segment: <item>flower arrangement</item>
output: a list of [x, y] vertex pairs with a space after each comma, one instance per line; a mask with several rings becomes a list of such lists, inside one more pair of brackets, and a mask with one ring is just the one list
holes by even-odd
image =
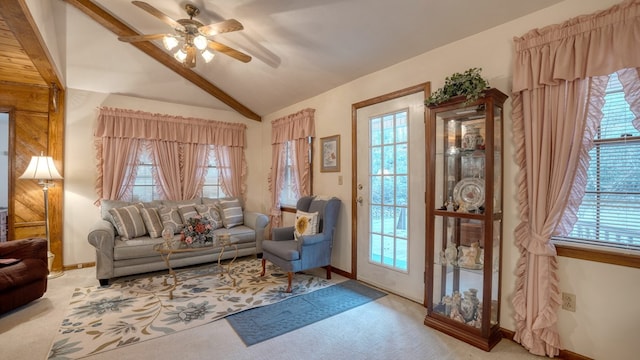
[[195, 216], [190, 218], [186, 223], [182, 232], [181, 240], [190, 246], [202, 246], [206, 243], [212, 243], [215, 237], [214, 232], [214, 228], [209, 219], [198, 215]]

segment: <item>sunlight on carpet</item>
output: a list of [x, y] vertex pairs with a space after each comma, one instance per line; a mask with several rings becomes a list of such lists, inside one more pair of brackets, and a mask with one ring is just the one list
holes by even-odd
[[233, 264], [233, 274], [238, 284], [234, 288], [230, 279], [214, 271], [215, 265], [184, 270], [179, 275], [181, 282], [174, 292], [174, 299], [170, 300], [168, 294], [169, 286], [163, 284], [164, 274], [155, 273], [147, 277], [116, 281], [107, 287], [76, 288], [73, 293], [67, 311], [49, 352], [49, 359], [75, 359], [156, 338], [212, 322], [242, 311], [275, 303], [334, 285], [339, 281], [325, 279], [302, 273], [295, 274], [291, 294], [284, 293], [287, 283], [286, 274], [271, 266], [264, 277], [260, 277], [261, 268], [260, 260], [251, 258], [238, 261]]

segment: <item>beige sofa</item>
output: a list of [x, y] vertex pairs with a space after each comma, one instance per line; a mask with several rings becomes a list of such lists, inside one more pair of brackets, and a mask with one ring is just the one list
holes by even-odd
[[[154, 226], [148, 224], [143, 231], [138, 225], [137, 233], [141, 236], [133, 236], [113, 216], [123, 209], [132, 209], [130, 205], [135, 205], [141, 213], [162, 212], [166, 215], [169, 209], [181, 211], [192, 206], [200, 205], [215, 206], [220, 211], [220, 199], [198, 198], [193, 200], [179, 201], [155, 201], [148, 203], [132, 203], [110, 200], [103, 200], [101, 206], [101, 219], [92, 226], [88, 235], [88, 242], [96, 249], [96, 277], [102, 285], [107, 285], [110, 279], [129, 275], [161, 270], [168, 268], [159, 253], [152, 248], [156, 245], [164, 242], [157, 228], [153, 231]], [[227, 233], [238, 238], [238, 256], [243, 256], [262, 253], [261, 245], [268, 222], [268, 217], [264, 214], [242, 210], [242, 215], [238, 225], [216, 229], [214, 233]], [[220, 249], [212, 249], [195, 252], [190, 252], [173, 254], [171, 258], [171, 264], [173, 268], [210, 262], [217, 260]], [[222, 255], [222, 259], [232, 258], [235, 254], [235, 248], [227, 248]], [[169, 226], [166, 218], [162, 218], [162, 228]], [[181, 235], [178, 228], [173, 238], [178, 239]], [[118, 234], [119, 225], [121, 230], [125, 234]], [[145, 208], [151, 210], [141, 210]]]

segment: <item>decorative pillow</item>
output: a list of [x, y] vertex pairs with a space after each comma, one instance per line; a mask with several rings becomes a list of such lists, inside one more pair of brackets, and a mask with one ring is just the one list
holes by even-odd
[[178, 211], [180, 215], [182, 218], [182, 222], [186, 224], [188, 220], [197, 215], [198, 215], [198, 213], [195, 208], [195, 204], [191, 204], [187, 205], [179, 205], [178, 207]]
[[157, 208], [143, 208], [139, 210], [143, 220], [143, 221], [147, 230], [148, 230], [149, 234], [152, 238], [157, 238], [162, 236], [163, 224]]
[[243, 215], [242, 208], [239, 200], [235, 199], [220, 199], [218, 203], [218, 208], [224, 227], [228, 229], [235, 226], [242, 225], [244, 220]]
[[195, 208], [199, 215], [209, 220], [214, 230], [223, 227], [223, 223], [219, 211], [215, 205], [196, 205]]
[[294, 236], [297, 241], [299, 237], [306, 235], [312, 235], [318, 233], [318, 212], [310, 213], [298, 210], [296, 213], [296, 217], [294, 227]]
[[158, 210], [164, 228], [168, 227], [172, 227], [174, 229], [174, 233], [178, 233], [182, 231], [183, 227], [183, 223], [178, 209], [173, 207], [161, 206]]
[[120, 208], [115, 208], [108, 210], [112, 217], [116, 228], [121, 237], [126, 240], [145, 235], [147, 231], [145, 227], [144, 222], [140, 214], [139, 208], [143, 207], [136, 205], [130, 205]]

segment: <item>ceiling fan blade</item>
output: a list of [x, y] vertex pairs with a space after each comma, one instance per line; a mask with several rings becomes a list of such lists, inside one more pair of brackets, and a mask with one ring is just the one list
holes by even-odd
[[206, 36], [212, 36], [217, 34], [231, 32], [241, 30], [243, 29], [243, 25], [235, 19], [230, 19], [218, 23], [206, 25], [199, 27], [198, 29], [200, 33]]
[[234, 58], [245, 63], [251, 62], [252, 57], [232, 48], [217, 42], [210, 40], [208, 42], [208, 47], [212, 49]]
[[152, 15], [158, 18], [170, 26], [175, 29], [179, 29], [183, 31], [184, 27], [179, 23], [159, 10], [147, 3], [142, 1], [132, 1], [132, 4], [137, 6]]
[[158, 40], [163, 38], [164, 37], [168, 35], [166, 34], [147, 34], [149, 35], [144, 35], [124, 36], [118, 37], [119, 40], [125, 42], [130, 42], [149, 41]]

